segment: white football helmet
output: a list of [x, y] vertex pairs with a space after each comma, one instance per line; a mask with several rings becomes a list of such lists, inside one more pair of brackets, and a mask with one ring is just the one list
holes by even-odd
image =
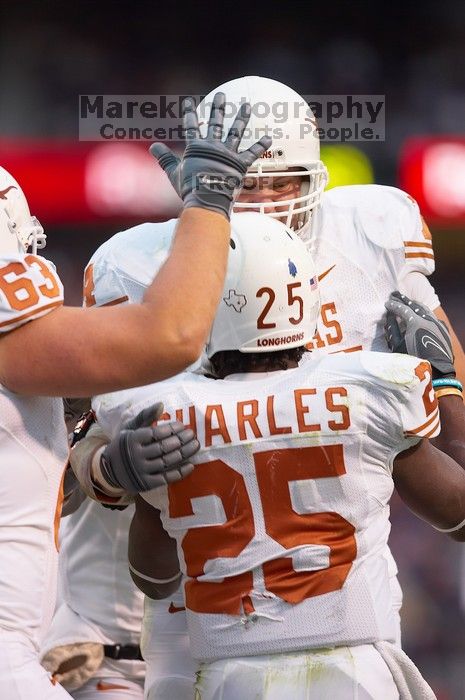
[[[278, 218], [286, 218], [286, 225], [301, 233], [310, 220], [310, 213], [318, 204], [328, 181], [327, 169], [320, 159], [320, 146], [315, 117], [307, 102], [296, 92], [280, 82], [267, 78], [255, 76], [246, 76], [225, 83], [211, 91], [197, 108], [201, 135], [205, 137], [213, 96], [217, 91], [225, 92], [226, 106], [224, 121], [224, 134], [226, 135], [233, 122], [238, 106], [247, 101], [251, 106], [251, 116], [243, 136], [239, 150], [246, 150], [264, 135], [269, 135], [273, 140], [270, 150], [266, 151], [247, 172], [258, 178], [302, 176], [303, 171], [309, 173], [302, 183], [300, 196], [279, 202], [279, 213], [274, 211], [275, 203], [263, 202], [235, 202], [234, 211], [251, 209]], [[282, 204], [288, 208], [282, 210]]]
[[303, 346], [311, 341], [315, 333], [320, 307], [317, 271], [305, 245], [298, 236], [281, 222], [258, 213], [233, 214], [231, 221], [231, 240], [225, 284], [206, 349], [206, 355], [210, 358], [220, 350], [238, 350], [245, 353], [267, 352]]
[[46, 236], [42, 227], [36, 217], [31, 216], [27, 200], [21, 188], [17, 182], [4, 168], [0, 167], [0, 254], [18, 253], [24, 253], [32, 246], [32, 253], [36, 254], [38, 248], [44, 248], [46, 243]]

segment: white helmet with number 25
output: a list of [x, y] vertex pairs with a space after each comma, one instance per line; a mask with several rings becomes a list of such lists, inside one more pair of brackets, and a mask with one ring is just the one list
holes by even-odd
[[286, 225], [301, 233], [301, 229], [309, 223], [311, 210], [318, 205], [328, 180], [327, 170], [320, 158], [320, 147], [316, 121], [310, 106], [298, 93], [284, 84], [272, 79], [256, 76], [245, 76], [225, 83], [217, 87], [206, 96], [197, 109], [201, 134], [205, 137], [211, 104], [215, 93], [220, 91], [224, 93], [226, 100], [223, 133], [227, 134], [232, 124], [238, 108], [244, 101], [251, 105], [251, 115], [240, 145], [240, 151], [248, 148], [264, 135], [272, 137], [272, 146], [249, 168], [248, 173], [254, 177], [271, 179], [307, 175], [303, 178], [299, 196], [279, 202], [279, 213], [272, 202], [235, 202], [235, 211], [251, 209], [285, 221]]
[[38, 248], [45, 248], [46, 238], [43, 229], [36, 217], [31, 216], [26, 198], [17, 181], [4, 168], [0, 167], [0, 254], [25, 253], [32, 245], [32, 254], [36, 253]]
[[317, 275], [314, 263], [305, 246], [298, 236], [281, 222], [258, 213], [233, 214], [231, 221], [231, 243], [225, 284], [206, 349], [206, 354], [210, 358], [217, 352], [225, 350], [238, 350], [245, 353], [267, 352], [302, 346], [310, 342], [315, 332], [320, 306]]

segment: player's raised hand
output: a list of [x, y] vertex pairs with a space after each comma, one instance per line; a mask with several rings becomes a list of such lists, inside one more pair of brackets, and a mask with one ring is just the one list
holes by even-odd
[[390, 349], [394, 352], [412, 355], [428, 361], [432, 365], [434, 377], [455, 377], [454, 358], [450, 335], [445, 323], [438, 319], [430, 309], [395, 290], [390, 296], [385, 305], [387, 312], [385, 327], [386, 338]]
[[241, 186], [246, 171], [271, 145], [271, 137], [264, 136], [247, 150], [237, 153], [246, 126], [250, 117], [250, 105], [246, 103], [242, 104], [225, 140], [223, 141], [223, 123], [225, 104], [225, 94], [218, 92], [214, 97], [211, 110], [206, 138], [202, 138], [200, 134], [194, 100], [187, 97], [183, 103], [183, 121], [187, 144], [182, 158], [178, 158], [164, 143], [156, 143], [151, 146], [150, 150], [168, 176], [178, 195], [183, 199], [184, 207], [198, 207], [216, 211], [230, 218], [234, 198]]
[[107, 446], [101, 456], [100, 468], [103, 476], [110, 485], [124, 489], [127, 493], [141, 493], [181, 479], [191, 473], [194, 467], [188, 460], [198, 451], [200, 446], [193, 432], [178, 421], [171, 422], [153, 427], [153, 422], [157, 420], [163, 412], [163, 403], [157, 403], [142, 411], [133, 419], [126, 424]]

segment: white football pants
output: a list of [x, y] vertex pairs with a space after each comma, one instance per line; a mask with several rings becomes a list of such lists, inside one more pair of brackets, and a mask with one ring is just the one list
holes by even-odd
[[74, 700], [143, 700], [144, 694], [144, 684], [143, 680], [137, 681], [125, 679], [118, 676], [112, 677], [100, 677], [98, 673], [88, 681], [79, 689], [71, 692], [71, 695]]
[[38, 651], [27, 637], [18, 633], [0, 629], [0, 699], [5, 700], [71, 700], [71, 696], [67, 693], [61, 685], [52, 683], [50, 676], [40, 663]]
[[[341, 647], [294, 653], [234, 658], [201, 664], [196, 683], [196, 700], [264, 700], [282, 700], [288, 698], [294, 700], [346, 700], [351, 697], [360, 700], [398, 700], [401, 696], [391, 671], [381, 655], [372, 644], [351, 647]], [[413, 693], [401, 697], [435, 697]], [[423, 680], [420, 675], [420, 686]]]

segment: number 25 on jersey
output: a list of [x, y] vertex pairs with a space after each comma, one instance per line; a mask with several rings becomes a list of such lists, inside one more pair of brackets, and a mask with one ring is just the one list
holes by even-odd
[[[263, 562], [262, 569], [266, 590], [293, 605], [309, 598], [340, 589], [344, 584], [356, 555], [355, 529], [345, 518], [334, 512], [312, 513], [297, 513], [291, 503], [291, 482], [321, 478], [339, 478], [346, 473], [342, 444], [317, 446], [256, 452], [252, 455], [259, 489], [261, 507], [267, 535], [290, 553]], [[205, 572], [205, 563], [220, 558], [236, 558], [249, 546], [256, 534], [254, 515], [244, 477], [221, 459], [199, 465], [185, 480], [169, 486], [169, 514], [172, 519], [194, 515], [192, 499], [214, 496], [221, 499], [226, 518], [224, 524], [190, 528], [183, 539], [182, 544], [189, 580], [186, 585], [186, 607], [195, 612], [241, 614], [241, 606], [254, 587], [252, 571], [228, 577], [221, 582], [198, 581]], [[329, 566], [316, 570], [299, 571], [295, 569], [291, 550], [312, 545], [327, 546], [329, 553]]]

